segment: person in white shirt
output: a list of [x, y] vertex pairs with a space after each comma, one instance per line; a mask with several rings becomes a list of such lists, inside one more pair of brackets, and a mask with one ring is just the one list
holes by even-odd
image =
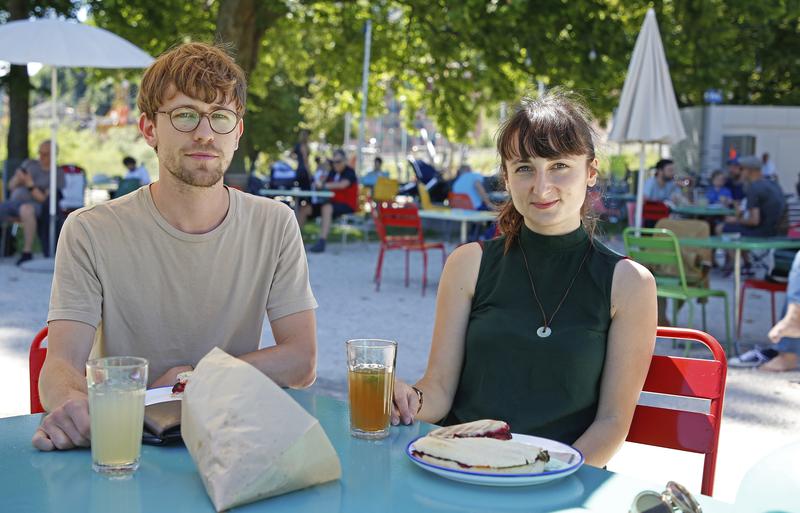
[[763, 163], [762, 168], [762, 172], [765, 178], [770, 179], [775, 179], [777, 172], [774, 162], [770, 160], [769, 154], [765, 152], [762, 156], [762, 161]]
[[123, 164], [128, 170], [128, 171], [124, 178], [127, 179], [139, 179], [141, 185], [146, 185], [151, 182], [149, 174], [145, 167], [143, 165], [137, 166], [136, 160], [130, 156], [126, 156], [123, 160]]

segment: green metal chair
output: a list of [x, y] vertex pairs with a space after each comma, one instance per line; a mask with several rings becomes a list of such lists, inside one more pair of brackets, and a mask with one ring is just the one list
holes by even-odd
[[[715, 297], [721, 297], [724, 302], [726, 341], [727, 353], [731, 353], [730, 317], [727, 292], [720, 290], [687, 285], [686, 274], [678, 240], [672, 231], [665, 229], [627, 227], [623, 233], [625, 251], [631, 259], [649, 268], [656, 279], [658, 296], [673, 300], [673, 325], [678, 326], [678, 300], [688, 303], [688, 327], [692, 329], [694, 320], [694, 307], [693, 300]], [[703, 314], [703, 330], [706, 331], [705, 304], [702, 304]], [[690, 346], [686, 345], [686, 356]]]

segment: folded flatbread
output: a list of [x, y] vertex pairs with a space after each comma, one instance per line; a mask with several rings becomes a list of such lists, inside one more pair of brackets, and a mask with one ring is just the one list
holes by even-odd
[[432, 436], [425, 436], [412, 444], [412, 454], [426, 462], [442, 467], [488, 473], [509, 474], [525, 474], [542, 472], [550, 458], [547, 451], [533, 445], [510, 441], [499, 440], [492, 438], [471, 437], [465, 438], [444, 438]]
[[471, 422], [439, 428], [430, 432], [429, 436], [441, 438], [466, 438], [479, 437], [492, 438], [500, 440], [511, 440], [512, 438], [510, 427], [507, 423], [499, 420], [484, 419]]

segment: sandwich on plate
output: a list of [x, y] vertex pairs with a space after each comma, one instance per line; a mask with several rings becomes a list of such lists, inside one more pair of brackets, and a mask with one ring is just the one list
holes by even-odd
[[413, 456], [431, 464], [452, 469], [486, 473], [509, 474], [529, 474], [542, 472], [551, 458], [547, 451], [533, 445], [506, 440], [484, 437], [444, 438], [430, 435], [421, 438], [414, 442], [411, 448]]

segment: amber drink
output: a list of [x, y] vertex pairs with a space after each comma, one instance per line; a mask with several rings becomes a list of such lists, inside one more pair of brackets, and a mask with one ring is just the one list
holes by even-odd
[[360, 339], [347, 341], [348, 380], [351, 433], [355, 438], [380, 439], [388, 436], [392, 408], [396, 351], [396, 342], [387, 340], [373, 339]]

